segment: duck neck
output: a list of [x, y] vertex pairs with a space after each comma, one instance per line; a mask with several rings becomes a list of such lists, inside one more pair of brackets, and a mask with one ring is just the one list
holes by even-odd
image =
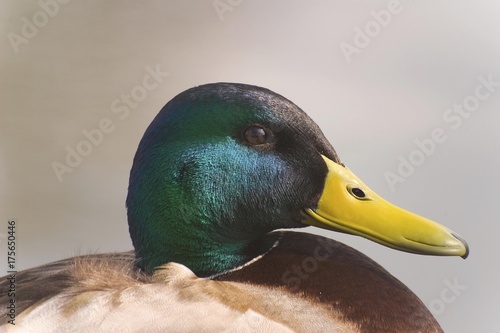
[[156, 268], [169, 262], [176, 262], [184, 265], [193, 271], [199, 277], [206, 277], [215, 276], [234, 269], [243, 265], [251, 261], [269, 251], [275, 245], [279, 238], [280, 233], [270, 233], [256, 239], [238, 240], [239, 241], [225, 239], [219, 235], [216, 236], [205, 233], [194, 233], [192, 231], [187, 235], [171, 234], [159, 232], [153, 232], [156, 236], [151, 235], [147, 238], [147, 242], [136, 247], [136, 257], [138, 261], [138, 265], [149, 274], [153, 274]]

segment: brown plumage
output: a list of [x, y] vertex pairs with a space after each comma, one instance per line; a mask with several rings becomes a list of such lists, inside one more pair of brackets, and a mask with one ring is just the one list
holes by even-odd
[[359, 331], [364, 333], [389, 332], [399, 333], [422, 332], [442, 332], [441, 328], [424, 304], [403, 284], [375, 262], [355, 249], [330, 239], [305, 233], [285, 232], [278, 245], [270, 253], [254, 263], [235, 271], [216, 277], [218, 281], [233, 281], [266, 286], [270, 288], [284, 288], [291, 294], [305, 298], [319, 305], [325, 306], [342, 314], [342, 320], [357, 326]]
[[[172, 263], [158, 268], [154, 275], [148, 276], [134, 266], [135, 260], [132, 252], [109, 255], [87, 255], [64, 260], [18, 273], [17, 278], [17, 314], [27, 315], [33, 308], [58, 295], [63, 295], [62, 313], [69, 318], [100, 293], [116, 293], [109, 299], [113, 306], [120, 307], [120, 293], [137, 287], [146, 288], [162, 285], [166, 288], [173, 288], [181, 297], [183, 306], [209, 299], [240, 313], [243, 319], [250, 311], [268, 319], [270, 325], [280, 324], [294, 332], [349, 332], [378, 333], [442, 332], [438, 324], [424, 305], [410, 290], [375, 262], [359, 252], [338, 242], [322, 237], [303, 233], [283, 232], [278, 245], [265, 255], [250, 264], [210, 279], [200, 279], [184, 266]], [[6, 321], [5, 306], [8, 297], [2, 292], [0, 311], [3, 325]], [[0, 284], [2, 291], [9, 287], [4, 278]], [[191, 320], [204, 320], [193, 313]], [[236, 323], [228, 319], [228, 328]]]

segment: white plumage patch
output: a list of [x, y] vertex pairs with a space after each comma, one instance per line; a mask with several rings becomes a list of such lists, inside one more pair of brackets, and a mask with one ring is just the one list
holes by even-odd
[[[5, 324], [1, 327], [2, 332], [73, 333], [107, 333], [111, 332], [130, 333], [192, 333], [215, 332], [234, 333], [267, 332], [271, 333], [310, 332], [357, 332], [354, 326], [341, 320], [341, 315], [296, 295], [292, 295], [279, 288], [270, 289], [265, 287], [232, 282], [215, 281], [196, 277], [187, 267], [173, 262], [161, 267], [149, 280], [124, 280], [120, 283], [109, 280], [110, 272], [99, 273], [95, 271], [79, 284], [79, 289], [70, 289], [41, 303], [34, 304], [16, 318], [16, 325]], [[85, 262], [76, 268], [81, 273], [85, 268]], [[115, 272], [114, 280], [121, 274]]]

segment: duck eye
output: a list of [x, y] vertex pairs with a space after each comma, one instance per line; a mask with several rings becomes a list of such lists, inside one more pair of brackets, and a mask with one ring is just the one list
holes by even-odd
[[245, 141], [251, 145], [261, 145], [267, 143], [271, 140], [272, 136], [271, 132], [259, 126], [251, 126], [247, 128], [246, 128], [244, 132], [244, 137]]
[[354, 185], [355, 184], [351, 185], [348, 185], [347, 188], [350, 194], [354, 196], [356, 199], [363, 200], [370, 200], [370, 198], [365, 192], [365, 191], [356, 184]]

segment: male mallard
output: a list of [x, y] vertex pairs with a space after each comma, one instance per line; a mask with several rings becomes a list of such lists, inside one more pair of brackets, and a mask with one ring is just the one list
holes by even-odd
[[16, 273], [15, 326], [7, 322], [12, 319], [8, 295], [9, 279], [2, 278], [1, 318], [3, 332], [229, 332], [441, 332], [439, 325], [423, 304], [409, 289], [372, 260], [350, 247], [326, 238], [306, 233], [273, 231], [277, 229], [313, 226], [362, 236], [395, 249], [421, 254], [467, 256], [468, 245], [456, 234], [436, 223], [391, 205], [378, 196], [341, 163], [337, 155], [316, 124], [295, 104], [270, 90], [245, 84], [217, 83], [192, 88], [178, 95], [163, 108], [148, 128], [139, 145], [131, 172], [127, 202], [129, 229], [136, 253], [81, 256]]

